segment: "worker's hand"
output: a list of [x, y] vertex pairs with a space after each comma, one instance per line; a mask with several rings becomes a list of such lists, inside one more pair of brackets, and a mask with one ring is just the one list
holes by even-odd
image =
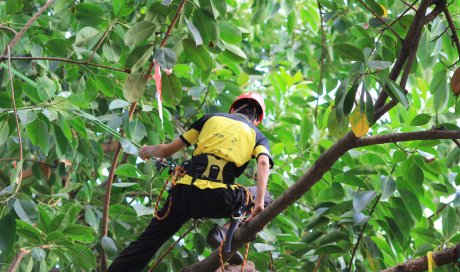
[[246, 221], [249, 221], [258, 214], [264, 209], [264, 205], [262, 201], [262, 203], [256, 201], [255, 206], [254, 204], [253, 210], [250, 216]]
[[148, 146], [145, 145], [141, 147], [138, 152], [138, 156], [144, 160], [150, 159], [148, 158], [152, 156], [151, 148], [152, 147]]

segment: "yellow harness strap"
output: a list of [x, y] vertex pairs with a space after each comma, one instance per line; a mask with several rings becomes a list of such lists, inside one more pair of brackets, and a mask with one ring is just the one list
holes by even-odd
[[177, 179], [176, 184], [179, 184], [192, 185], [199, 188], [200, 189], [213, 189], [222, 188], [226, 189], [229, 188], [233, 190], [237, 188], [239, 186], [235, 185], [228, 185], [222, 182], [218, 182], [197, 178], [193, 183], [193, 177], [186, 174], [178, 180]]

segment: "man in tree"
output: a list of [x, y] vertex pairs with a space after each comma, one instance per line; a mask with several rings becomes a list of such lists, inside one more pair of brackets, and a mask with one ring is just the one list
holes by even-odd
[[248, 220], [254, 217], [264, 209], [264, 199], [269, 173], [269, 168], [274, 165], [270, 156], [268, 140], [256, 127], [263, 119], [265, 106], [262, 96], [254, 91], [238, 96], [230, 107], [230, 114], [224, 113], [207, 114], [193, 124], [190, 129], [169, 144], [162, 144], [151, 146], [145, 146], [139, 150], [139, 155], [143, 160], [151, 157], [166, 158], [192, 144], [196, 144], [192, 159], [185, 169], [186, 174], [176, 181], [176, 185], [171, 190], [166, 203], [158, 213], [161, 220], [154, 218], [139, 237], [120, 253], [108, 269], [112, 272], [119, 271], [139, 271], [143, 269], [161, 246], [191, 218], [228, 218], [245, 203], [248, 192], [242, 187], [234, 184], [236, 178], [241, 175], [252, 158], [257, 159], [257, 188], [253, 203], [253, 210]]

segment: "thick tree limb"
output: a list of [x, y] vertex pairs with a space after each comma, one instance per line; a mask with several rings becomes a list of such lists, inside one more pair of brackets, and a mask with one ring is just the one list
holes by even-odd
[[[382, 270], [382, 272], [416, 272], [427, 271], [428, 267], [427, 257], [426, 256], [416, 259], [410, 260], [404, 263], [388, 269]], [[432, 254], [434, 262], [439, 266], [449, 264], [455, 262], [460, 256], [457, 256], [456, 250], [457, 252], [460, 247], [460, 243], [454, 247], [446, 249], [439, 252], [435, 252]]]
[[392, 134], [384, 135], [373, 136], [360, 138], [355, 141], [355, 147], [360, 147], [379, 144], [391, 143], [408, 141], [421, 140], [449, 139], [460, 139], [460, 130], [431, 130], [427, 131], [412, 132], [402, 133], [396, 133]]

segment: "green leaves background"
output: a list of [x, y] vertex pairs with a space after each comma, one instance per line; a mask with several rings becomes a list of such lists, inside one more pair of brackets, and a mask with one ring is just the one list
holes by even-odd
[[[58, 0], [32, 26], [12, 51], [12, 57], [25, 56], [29, 59], [13, 60], [14, 87], [24, 148], [24, 161], [17, 161], [19, 149], [6, 64], [0, 63], [0, 248], [0, 263], [7, 268], [20, 248], [31, 249], [19, 266], [20, 271], [49, 270], [54, 266], [64, 267], [96, 237], [97, 243], [76, 260], [71, 269], [88, 271], [96, 268], [97, 246], [103, 247], [111, 258], [137, 236], [150, 221], [154, 197], [159, 193], [165, 175], [155, 180], [110, 228], [108, 236], [99, 237], [105, 186], [118, 132], [123, 128], [126, 136], [137, 144], [156, 144], [172, 140], [204, 113], [227, 110], [233, 99], [244, 90], [260, 91], [266, 98], [267, 118], [260, 128], [270, 140], [275, 164], [268, 187], [277, 198], [312, 165], [321, 154], [350, 130], [349, 115], [357, 109], [364, 113], [370, 126], [369, 135], [426, 130], [435, 126], [458, 130], [459, 103], [449, 92], [450, 65], [459, 57], [448, 35], [440, 35], [447, 25], [441, 17], [426, 28], [405, 90], [387, 77], [401, 48], [401, 40], [413, 19], [412, 10], [398, 18], [408, 8], [399, 1], [367, 1], [374, 12], [382, 16], [388, 8], [386, 20], [393, 23], [393, 33], [367, 9], [353, 1], [321, 1], [321, 17], [316, 1], [217, 1], [211, 0], [187, 1], [175, 27], [162, 48], [161, 44], [180, 1], [76, 1]], [[320, 271], [346, 270], [358, 236], [364, 232], [352, 265], [354, 271], [376, 271], [404, 261], [409, 257], [423, 256], [441, 246], [451, 246], [460, 242], [458, 218], [460, 203], [459, 150], [451, 141], [416, 141], [393, 145], [362, 147], [345, 154], [318, 183], [263, 230], [252, 245], [249, 258], [261, 272], [268, 269], [312, 271], [321, 259]], [[138, 192], [156, 171], [152, 161], [141, 162], [134, 156], [128, 156], [116, 171], [109, 214], [112, 220], [123, 210], [133, 192]], [[225, 220], [206, 220], [157, 266], [159, 271], [177, 271], [211, 252], [204, 244], [204, 237], [213, 224]], [[44, 1], [7, 1], [0, 2], [0, 24], [18, 32]], [[153, 57], [161, 64], [164, 107], [164, 127], [158, 116], [154, 82], [147, 74]], [[383, 90], [400, 103], [375, 125], [373, 102]], [[14, 32], [1, 29], [0, 44], [2, 50], [14, 36]], [[250, 164], [248, 174], [238, 182], [253, 186], [254, 164]], [[58, 57], [80, 62], [74, 63], [29, 57]], [[125, 140], [124, 153], [135, 153], [135, 145]], [[129, 105], [139, 103], [132, 121], [128, 117]], [[458, 3], [448, 6], [452, 16], [459, 16]], [[189, 157], [180, 153], [174, 160], [180, 161]], [[18, 188], [19, 169], [24, 179]], [[85, 61], [99, 66], [84, 65]]]

